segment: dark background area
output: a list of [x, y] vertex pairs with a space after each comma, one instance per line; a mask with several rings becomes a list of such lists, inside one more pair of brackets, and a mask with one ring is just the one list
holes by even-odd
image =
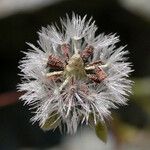
[[[26, 51], [28, 47], [25, 42], [30, 42], [37, 45], [36, 41], [38, 38], [37, 31], [41, 30], [41, 26], [45, 26], [54, 22], [59, 22], [59, 17], [65, 17], [66, 13], [70, 14], [74, 12], [82, 16], [86, 14], [90, 17], [93, 16], [96, 23], [99, 28], [98, 32], [113, 33], [120, 35], [120, 45], [126, 45], [130, 52], [129, 59], [133, 64], [134, 71], [131, 77], [134, 79], [140, 84], [136, 79], [144, 79], [149, 77], [150, 73], [150, 20], [141, 17], [127, 10], [120, 5], [117, 0], [70, 0], [66, 1], [63, 1], [34, 11], [22, 12], [0, 19], [0, 63], [1, 67], [0, 76], [0, 90], [1, 94], [11, 91], [16, 91], [16, 85], [21, 81], [18, 75], [19, 69], [17, 68], [19, 60], [23, 57], [22, 51]], [[51, 132], [43, 132], [36, 124], [32, 125], [29, 120], [32, 115], [27, 106], [23, 106], [22, 102], [15, 100], [10, 105], [0, 106], [0, 150], [8, 150], [6, 149], [14, 150], [20, 147], [36, 147], [36, 148], [53, 146], [61, 142], [62, 136], [59, 131]], [[149, 99], [149, 95], [145, 97], [146, 104], [140, 105], [139, 100], [144, 100], [144, 96], [138, 96], [135, 92], [135, 96], [131, 96], [131, 102], [129, 102], [129, 107], [124, 107], [116, 111], [119, 115], [122, 121], [138, 127], [140, 129], [146, 128], [149, 126], [150, 118], [149, 114], [144, 108], [145, 105], [150, 107], [150, 101], [148, 104], [146, 99]], [[0, 99], [0, 103], [4, 100]]]

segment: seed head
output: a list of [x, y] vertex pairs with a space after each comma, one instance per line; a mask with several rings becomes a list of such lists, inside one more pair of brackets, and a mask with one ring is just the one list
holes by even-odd
[[[97, 122], [105, 123], [105, 120], [110, 118], [111, 113], [110, 108], [116, 108], [120, 105], [125, 105], [126, 103], [128, 94], [131, 93], [131, 82], [128, 78], [129, 73], [131, 72], [130, 63], [126, 62], [126, 55], [129, 52], [122, 47], [117, 48], [115, 45], [119, 40], [115, 34], [105, 35], [103, 34], [95, 35], [97, 28], [92, 19], [87, 20], [85, 15], [82, 19], [80, 16], [73, 13], [71, 20], [67, 14], [67, 19], [61, 19], [62, 29], [57, 26], [52, 25], [42, 29], [39, 33], [39, 41], [38, 39], [39, 48], [31, 44], [28, 44], [32, 49], [25, 53], [26, 56], [20, 61], [20, 67], [22, 74], [22, 82], [18, 87], [19, 91], [25, 91], [25, 94], [21, 96], [21, 99], [33, 109], [35, 114], [31, 120], [34, 122], [38, 122], [42, 129], [47, 130], [54, 129], [58, 127], [62, 130], [72, 134], [76, 132], [79, 124], [96, 125]], [[91, 123], [91, 116], [93, 116], [93, 123]]]

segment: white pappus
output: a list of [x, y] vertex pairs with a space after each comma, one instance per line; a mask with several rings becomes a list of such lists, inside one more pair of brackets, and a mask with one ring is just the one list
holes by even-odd
[[131, 71], [131, 63], [127, 62], [126, 63], [128, 51], [123, 49], [125, 47], [117, 47], [115, 43], [119, 42], [119, 38], [114, 34], [106, 35], [103, 33], [96, 36], [97, 27], [91, 17], [88, 21], [87, 16], [82, 17], [73, 13], [71, 19], [67, 14], [65, 19], [60, 19], [61, 25], [61, 29], [56, 25], [47, 26], [46, 28], [43, 27], [39, 33], [39, 39], [38, 41], [39, 47], [36, 47], [32, 44], [27, 43], [31, 48], [28, 52], [24, 52], [25, 56], [20, 62], [19, 68], [21, 69], [22, 83], [18, 85], [18, 91], [26, 91], [20, 98], [25, 101], [25, 104], [30, 105], [31, 109], [33, 108], [35, 115], [31, 120], [34, 122], [39, 122], [39, 125], [45, 130], [54, 129], [59, 127], [61, 131], [65, 131], [71, 134], [75, 133], [79, 124], [90, 124], [90, 116], [93, 115], [93, 123], [95, 124], [99, 121], [105, 124], [105, 120], [110, 118], [111, 113], [110, 108], [118, 108], [119, 105], [125, 105], [128, 99], [128, 96], [131, 92], [132, 81], [127, 78]]

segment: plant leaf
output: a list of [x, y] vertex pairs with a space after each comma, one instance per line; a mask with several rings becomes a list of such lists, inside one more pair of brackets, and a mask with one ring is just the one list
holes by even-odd
[[95, 131], [97, 136], [98, 136], [99, 139], [106, 143], [107, 141], [107, 136], [108, 132], [107, 134], [107, 129], [106, 125], [99, 122], [98, 122], [95, 127]]
[[49, 130], [54, 129], [59, 125], [60, 121], [58, 114], [53, 114], [55, 115], [51, 115], [45, 122], [41, 127], [44, 131], [45, 131]]

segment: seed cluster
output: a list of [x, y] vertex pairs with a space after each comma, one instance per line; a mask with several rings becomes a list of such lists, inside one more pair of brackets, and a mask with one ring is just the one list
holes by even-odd
[[[88, 59], [90, 59], [93, 55], [94, 47], [90, 45], [86, 46], [84, 50], [79, 53], [73, 54], [71, 57], [70, 50], [71, 46], [68, 44], [64, 44], [60, 46], [60, 49], [63, 54], [64, 58], [60, 58], [60, 57], [52, 55], [49, 56], [48, 60], [47, 65], [50, 69], [49, 70], [51, 74], [50, 75], [54, 76], [55, 80], [56, 79], [58, 78], [56, 77], [65, 76], [65, 78], [69, 77], [79, 79], [87, 78], [96, 83], [99, 83], [104, 80], [107, 76], [105, 72], [100, 66], [100, 65], [104, 64], [100, 61], [101, 60], [90, 63], [88, 63]], [[57, 74], [57, 71], [62, 71], [62, 73], [61, 74]], [[88, 67], [92, 67], [92, 69], [87, 69]], [[54, 70], [55, 74], [52, 73]]]

